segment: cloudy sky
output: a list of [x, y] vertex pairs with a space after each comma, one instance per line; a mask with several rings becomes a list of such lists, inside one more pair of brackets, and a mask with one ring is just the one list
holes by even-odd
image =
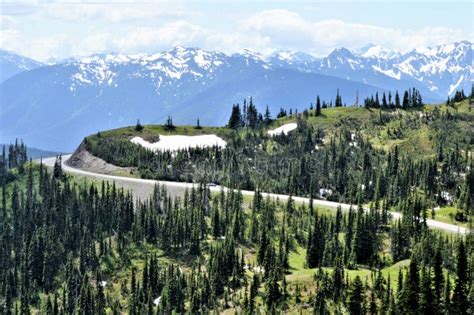
[[474, 19], [474, 7], [472, 1], [457, 2], [437, 1], [398, 2], [385, 0], [344, 2], [340, 1], [185, 1], [104, 1], [100, 2], [80, 1], [17, 1], [1, 0], [0, 29], [0, 47], [43, 61], [105, 52], [148, 53], [170, 49], [177, 45], [191, 46], [231, 53], [247, 48], [265, 53], [275, 50], [297, 50], [323, 56], [336, 47], [358, 48], [370, 43], [404, 51], [423, 46], [431, 46], [461, 40], [474, 41], [473, 23]]

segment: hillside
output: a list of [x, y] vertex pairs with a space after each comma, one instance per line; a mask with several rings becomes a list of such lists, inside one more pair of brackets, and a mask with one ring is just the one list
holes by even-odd
[[[423, 197], [424, 207], [433, 218], [437, 215], [441, 221], [465, 225], [467, 220], [463, 208], [463, 184], [468, 182], [474, 142], [474, 114], [466, 100], [452, 105], [428, 105], [406, 109], [387, 109], [343, 107], [323, 108], [320, 116], [315, 116], [315, 109], [309, 109], [297, 115], [288, 115], [254, 129], [248, 128], [210, 127], [180, 126], [168, 131], [163, 125], [146, 125], [139, 132], [133, 127], [104, 131], [86, 138], [80, 151], [85, 150], [113, 165], [130, 168], [127, 173], [146, 178], [190, 182], [207, 181], [248, 190], [259, 188], [263, 191], [301, 196], [310, 196], [349, 203], [359, 199], [365, 203], [374, 202], [379, 205], [384, 198], [394, 211], [403, 212], [402, 199]], [[137, 137], [152, 143], [171, 135], [193, 136], [214, 134], [227, 142], [226, 150], [215, 148], [198, 148], [173, 152], [162, 151], [154, 152], [130, 141]], [[268, 136], [267, 131], [295, 122], [298, 128], [285, 135]], [[88, 167], [77, 161], [80, 157], [78, 152], [71, 158], [80, 167]], [[434, 213], [433, 208], [442, 208]], [[395, 175], [393, 168], [399, 169]], [[414, 167], [422, 169], [415, 172]], [[413, 189], [420, 190], [414, 194]]]
[[[469, 228], [472, 224], [474, 178], [472, 154], [473, 148], [474, 110], [469, 109], [470, 98], [444, 105], [418, 105], [406, 101], [406, 108], [361, 108], [349, 107], [309, 108], [299, 113], [281, 110], [276, 119], [258, 111], [250, 98], [244, 110], [234, 105], [228, 126], [212, 127], [197, 125], [175, 126], [170, 117], [165, 125], [137, 125], [99, 132], [86, 137], [71, 159], [85, 168], [91, 167], [84, 158], [98, 159], [102, 171], [126, 176], [198, 183], [185, 192], [169, 194], [165, 186], [156, 186], [150, 197], [124, 190], [114, 182], [67, 175], [56, 162], [51, 171], [42, 165], [26, 163], [23, 150], [14, 150], [12, 169], [0, 158], [0, 180], [3, 184], [2, 218], [9, 228], [0, 230], [0, 246], [3, 259], [0, 277], [9, 281], [0, 292], [3, 308], [12, 309], [17, 305], [32, 312], [51, 313], [53, 309], [108, 313], [181, 312], [199, 313], [213, 311], [221, 313], [282, 311], [286, 313], [349, 313], [365, 305], [381, 312], [394, 312], [401, 309], [433, 312], [465, 308], [465, 302], [451, 302], [459, 292], [467, 298], [467, 269], [459, 268], [473, 253], [467, 236], [429, 228], [426, 219], [432, 219]], [[131, 141], [138, 137], [153, 144], [171, 136], [176, 141], [182, 141], [212, 134], [226, 142], [224, 146], [197, 147], [170, 151], [162, 147], [154, 151]], [[315, 198], [357, 204], [349, 209], [330, 209], [317, 205]], [[262, 197], [261, 190], [289, 195], [286, 200]], [[210, 190], [214, 182], [234, 189], [229, 190]], [[419, 305], [414, 309], [404, 296], [411, 296]], [[253, 196], [243, 196], [241, 189], [256, 190]], [[310, 202], [300, 202], [291, 196], [308, 196]], [[425, 304], [426, 296], [436, 297], [436, 302]], [[400, 220], [390, 216], [392, 211], [402, 214]], [[282, 134], [268, 134], [281, 126]], [[13, 271], [20, 265], [24, 266], [20, 274]]]
[[[450, 148], [456, 143], [468, 145], [468, 151], [473, 149], [474, 110], [469, 109], [468, 100], [451, 107], [444, 105], [435, 104], [409, 110], [386, 110], [358, 108], [332, 108], [324, 109], [320, 117], [314, 117], [314, 111], [309, 111], [310, 115], [307, 122], [315, 128], [322, 128], [328, 135], [342, 127], [358, 133], [375, 147], [388, 152], [397, 145], [402, 153], [414, 156], [432, 157], [437, 153], [436, 142], [442, 139], [443, 143]], [[285, 117], [276, 121], [271, 127], [297, 121], [296, 117]], [[454, 117], [446, 121], [439, 121], [440, 115], [448, 113]]]
[[[334, 133], [343, 130], [352, 132], [366, 140], [375, 148], [388, 152], [398, 145], [400, 152], [413, 156], [432, 157], [437, 153], [436, 141], [443, 141], [449, 150], [454, 145], [463, 143], [468, 146], [468, 151], [473, 149], [472, 141], [474, 124], [474, 110], [469, 109], [468, 100], [450, 106], [434, 104], [408, 110], [400, 110], [368, 109], [361, 107], [335, 107], [323, 109], [321, 116], [315, 117], [315, 109], [307, 110], [307, 117], [303, 120], [315, 130], [321, 129], [324, 135], [323, 141], [327, 142]], [[192, 125], [178, 126], [172, 130], [165, 129], [164, 125], [145, 125], [143, 130], [139, 131], [135, 130], [135, 126], [124, 127], [100, 132], [101, 137], [105, 139], [129, 139], [139, 136], [151, 141], [159, 139], [159, 135], [196, 135], [215, 134], [229, 141], [235, 133], [233, 129], [226, 127], [212, 127], [204, 126], [199, 129]], [[306, 113], [278, 118], [262, 129], [263, 134], [268, 130], [272, 130], [289, 123], [297, 123], [299, 118], [305, 117]], [[446, 121], [440, 122], [440, 116], [449, 113], [453, 118]], [[97, 140], [97, 135], [91, 135], [86, 139], [93, 142]], [[244, 129], [238, 132], [242, 135], [248, 130]]]
[[[287, 313], [310, 313], [322, 309], [328, 312], [351, 312], [354, 307], [370, 301], [372, 309], [384, 311], [410, 306], [394, 293], [419, 295], [416, 291], [397, 291], [397, 287], [409, 287], [409, 279], [416, 274], [416, 285], [421, 285], [418, 276], [422, 273], [423, 289], [429, 283], [429, 293], [439, 297], [431, 305], [421, 303], [420, 308], [452, 309], [465, 306], [449, 302], [442, 293], [444, 288], [459, 287], [458, 279], [463, 279], [464, 273], [457, 272], [455, 266], [465, 259], [464, 240], [423, 228], [409, 232], [412, 228], [406, 221], [403, 226], [390, 225], [374, 212], [366, 213], [352, 208], [349, 212], [333, 211], [293, 202], [290, 198], [286, 203], [262, 198], [258, 192], [252, 200], [245, 200], [239, 192], [211, 194], [204, 186], [188, 191], [183, 198], [170, 199], [164, 187], [157, 187], [150, 199], [133, 207], [133, 194], [118, 189], [111, 183], [96, 184], [69, 177], [57, 169], [51, 174], [44, 166], [24, 164], [24, 171], [5, 187], [7, 201], [3, 213], [7, 214], [6, 224], [11, 225], [12, 244], [7, 243], [4, 236], [9, 229], [0, 229], [0, 248], [12, 248], [2, 254], [4, 266], [0, 271], [2, 277], [10, 279], [3, 293], [5, 303], [1, 305], [8, 310], [20, 304], [23, 312], [46, 313], [78, 309], [88, 313], [98, 310], [104, 313], [185, 312], [200, 312], [216, 311], [220, 313], [283, 311]], [[355, 292], [359, 287], [365, 293], [359, 302], [348, 302], [358, 298]], [[29, 196], [31, 204], [17, 202], [20, 194]], [[25, 266], [20, 275], [12, 272], [18, 263]], [[53, 204], [61, 201], [62, 207], [51, 207], [41, 201], [48, 200]], [[15, 282], [21, 284], [23, 295], [13, 290]], [[33, 220], [44, 222], [42, 226], [26, 225]], [[31, 233], [31, 247], [23, 240]], [[19, 263], [14, 259], [19, 251], [27, 255], [19, 255]], [[426, 265], [435, 267], [427, 274]], [[68, 242], [78, 236], [81, 242]], [[406, 242], [413, 242], [414, 247], [406, 247]], [[33, 207], [39, 211], [25, 211]]]
[[[84, 312], [113, 313], [261, 313], [281, 311], [285, 313], [356, 313], [368, 304], [374, 313], [407, 310], [412, 313], [463, 310], [467, 307], [468, 267], [463, 267], [472, 257], [472, 246], [464, 235], [428, 228], [426, 218], [471, 227], [474, 174], [472, 170], [472, 116], [467, 99], [457, 103], [399, 108], [322, 108], [319, 117], [315, 108], [298, 114], [281, 112], [275, 121], [260, 115], [250, 99], [244, 117], [239, 107], [234, 105], [228, 127], [174, 126], [170, 118], [165, 125], [137, 125], [96, 133], [87, 137], [71, 159], [92, 154], [118, 166], [124, 175], [198, 182], [196, 186], [182, 193], [170, 195], [164, 186], [155, 186], [151, 195], [138, 198], [115, 183], [67, 175], [56, 161], [51, 171], [43, 165], [29, 164], [24, 157], [26, 149], [14, 150], [13, 169], [0, 157], [3, 204], [1, 213], [5, 228], [0, 229], [1, 279], [8, 279], [0, 290], [1, 307], [8, 310], [20, 308], [22, 313]], [[211, 134], [220, 137], [227, 145], [173, 151], [161, 149], [154, 152], [130, 141], [137, 137], [152, 143], [171, 136], [181, 140]], [[317, 206], [312, 197], [355, 203], [355, 207], [333, 209]], [[285, 201], [264, 196], [261, 191], [283, 192], [290, 195]], [[234, 189], [211, 190], [212, 182], [221, 183]], [[254, 196], [244, 196], [239, 188], [255, 188]], [[269, 131], [281, 126], [285, 133], [270, 136]], [[310, 196], [309, 202], [300, 202], [291, 196]], [[399, 220], [391, 219], [391, 210], [403, 214]], [[408, 296], [417, 303], [415, 307], [406, 301]], [[389, 135], [397, 135], [396, 139], [384, 139]], [[433, 297], [433, 303], [426, 303], [428, 297]]]

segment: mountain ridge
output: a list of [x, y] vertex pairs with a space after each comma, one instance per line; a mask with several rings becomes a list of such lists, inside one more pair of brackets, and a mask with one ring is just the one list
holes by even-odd
[[225, 123], [229, 113], [230, 105], [252, 95], [257, 106], [264, 108], [267, 104], [274, 115], [281, 108], [301, 108], [308, 105], [319, 94], [323, 100], [333, 99], [339, 89], [346, 105], [353, 105], [358, 95], [360, 104], [363, 98], [379, 92], [401, 90], [414, 87], [420, 91], [426, 102], [442, 102], [447, 97], [442, 94], [470, 86], [473, 70], [472, 62], [467, 62], [472, 56], [472, 44], [466, 41], [402, 54], [371, 45], [360, 51], [339, 48], [322, 58], [295, 51], [278, 51], [266, 55], [246, 49], [234, 54], [177, 46], [168, 51], [146, 54], [96, 54], [86, 57], [74, 58], [52, 65], [46, 65], [17, 74], [0, 84], [2, 102], [0, 119], [4, 128], [1, 140], [7, 142], [20, 136], [31, 144], [53, 150], [70, 151], [85, 134], [133, 123], [140, 117], [144, 123], [161, 123], [169, 114], [179, 123], [194, 123], [198, 117], [203, 124], [217, 125]]
[[22, 72], [34, 69], [45, 65], [45, 64], [24, 56], [15, 53], [4, 49], [0, 48], [0, 83]]

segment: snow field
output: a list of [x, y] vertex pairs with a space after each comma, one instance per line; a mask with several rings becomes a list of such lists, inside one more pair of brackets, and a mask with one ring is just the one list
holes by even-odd
[[142, 146], [153, 151], [176, 151], [182, 149], [201, 147], [210, 147], [216, 145], [219, 147], [224, 148], [226, 147], [226, 143], [223, 139], [219, 137], [214, 134], [208, 135], [189, 136], [179, 135], [170, 135], [172, 136], [160, 135], [160, 138], [158, 142], [151, 143], [147, 141], [140, 137], [135, 137], [130, 140], [131, 142]]
[[289, 123], [272, 130], [269, 130], [268, 133], [270, 136], [274, 136], [277, 135], [282, 134], [282, 133], [286, 135], [289, 132], [297, 128], [297, 124], [295, 123]]

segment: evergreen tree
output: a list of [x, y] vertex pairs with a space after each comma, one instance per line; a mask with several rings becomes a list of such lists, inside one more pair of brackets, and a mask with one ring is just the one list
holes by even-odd
[[355, 315], [360, 314], [364, 314], [364, 299], [365, 301], [364, 293], [364, 289], [363, 284], [359, 276], [357, 275], [353, 282], [351, 286], [351, 290], [349, 296], [348, 308], [350, 313]]
[[315, 116], [320, 116], [321, 114], [321, 104], [319, 94], [317, 97], [316, 103], [316, 107]]
[[170, 116], [168, 116], [167, 120], [164, 126], [165, 130], [166, 130], [170, 131], [175, 129], [175, 126], [173, 124], [172, 117]]
[[469, 303], [467, 298], [468, 292], [468, 283], [469, 285], [467, 257], [463, 240], [460, 240], [458, 247], [456, 273], [457, 278], [455, 284], [452, 302], [456, 309], [459, 314], [466, 314], [469, 307]]
[[339, 93], [339, 89], [337, 89], [337, 92], [335, 100], [335, 107], [342, 107], [343, 103], [342, 105], [342, 98]]
[[443, 286], [444, 281], [443, 270], [443, 265], [442, 267], [443, 262], [441, 254], [441, 250], [438, 248], [435, 253], [433, 269], [433, 279], [434, 289], [435, 303], [437, 303], [439, 307], [440, 305], [442, 300]]
[[270, 111], [268, 106], [267, 104], [264, 116], [264, 122], [265, 126], [268, 126], [272, 121]]
[[237, 104], [232, 107], [232, 111], [228, 124], [229, 128], [236, 129], [240, 127], [241, 127], [242, 115], [241, 116], [240, 106]]
[[420, 310], [424, 314], [438, 314], [439, 312], [432, 287], [431, 275], [430, 271], [423, 268], [421, 284]]
[[419, 276], [418, 265], [415, 259], [411, 259], [407, 275], [403, 285], [403, 287], [399, 301], [399, 309], [403, 312], [407, 314], [417, 314], [419, 311], [419, 302], [420, 284]]
[[198, 117], [197, 120], [196, 127], [194, 128], [198, 129], [202, 129], [201, 125], [200, 124], [200, 120]]
[[409, 95], [408, 91], [405, 91], [404, 94], [403, 98], [402, 107], [403, 109], [407, 109], [410, 106]]
[[144, 127], [142, 126], [139, 119], [137, 119], [137, 122], [135, 127], [135, 131], [140, 132], [142, 131]]
[[395, 106], [396, 108], [400, 108], [401, 106], [400, 99], [400, 95], [399, 97], [398, 91], [396, 91], [395, 98]]

